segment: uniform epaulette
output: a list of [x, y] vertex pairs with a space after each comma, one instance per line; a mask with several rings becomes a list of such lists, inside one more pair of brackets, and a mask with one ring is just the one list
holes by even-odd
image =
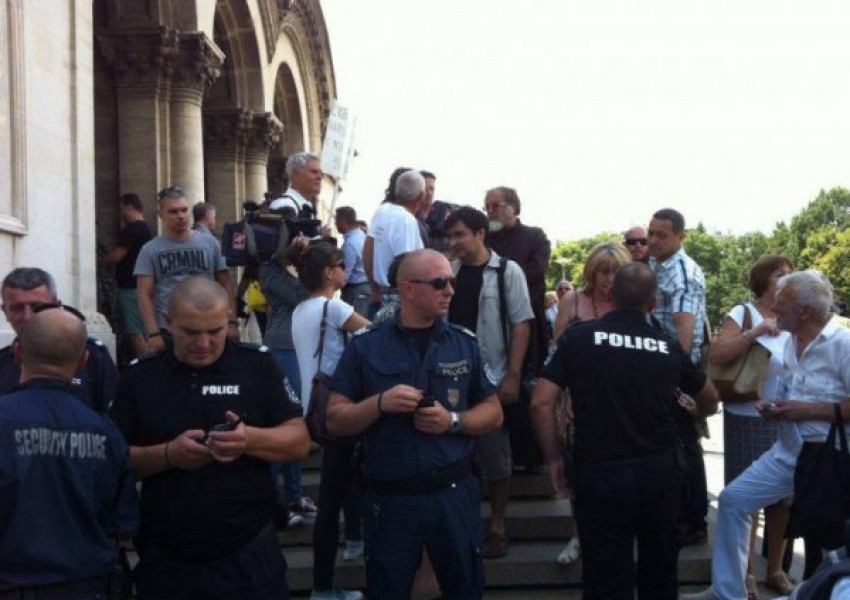
[[370, 332], [375, 331], [380, 327], [380, 323], [372, 323], [367, 326], [363, 327], [352, 334], [352, 336], [359, 336]]
[[164, 349], [155, 352], [146, 354], [140, 357], [135, 358], [128, 362], [128, 367], [132, 367], [142, 363], [156, 358], [160, 356], [166, 350]]
[[99, 339], [91, 337], [87, 337], [87, 345], [91, 345], [102, 348], [106, 348], [104, 342]]
[[265, 345], [239, 341], [240, 342], [234, 342], [236, 346], [246, 349], [266, 354], [270, 352], [270, 348]]
[[474, 339], [478, 338], [475, 333], [467, 328], [453, 323], [447, 323], [450, 327], [465, 334]]

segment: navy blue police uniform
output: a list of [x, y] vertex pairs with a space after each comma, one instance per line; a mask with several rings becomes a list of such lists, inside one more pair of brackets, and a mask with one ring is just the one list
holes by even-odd
[[694, 366], [678, 342], [650, 325], [641, 311], [616, 309], [599, 319], [572, 325], [560, 339], [555, 353], [541, 375], [561, 388], [569, 387], [573, 403], [575, 423], [573, 490], [576, 520], [582, 543], [584, 598], [634, 598], [635, 581], [633, 552], [635, 535], [638, 541], [637, 591], [641, 599], [664, 600], [677, 598], [677, 548], [675, 530], [684, 473], [674, 417], [676, 388], [692, 394], [702, 390], [706, 375]]
[[[289, 598], [285, 575], [286, 563], [280, 551], [272, 521], [275, 495], [268, 462], [245, 455], [226, 465], [215, 461], [195, 470], [170, 469], [143, 479], [141, 494], [141, 524], [136, 543], [141, 557], [136, 575], [138, 599], [274, 599]], [[208, 429], [226, 421], [226, 411], [237, 413], [247, 425], [268, 428], [301, 416], [300, 406], [289, 400], [282, 374], [267, 348], [227, 341], [221, 357], [214, 364], [198, 369], [178, 361], [171, 348], [133, 362], [122, 377], [110, 414], [132, 447], [162, 444], [190, 429]]]
[[[86, 345], [89, 355], [88, 360], [84, 368], [76, 373], [71, 385], [72, 392], [97, 412], [105, 414], [114, 399], [115, 391], [119, 377], [118, 371], [105, 345], [99, 340], [92, 338], [87, 338]], [[13, 344], [0, 349], [0, 394], [7, 393], [18, 385], [21, 371], [20, 366], [15, 360]]]
[[109, 578], [117, 567], [117, 550], [110, 537], [128, 538], [135, 534], [138, 523], [138, 504], [127, 444], [113, 424], [80, 402], [67, 383], [58, 379], [36, 377], [0, 398], [0, 561], [0, 597], [42, 598], [67, 600], [107, 598]]
[[[476, 439], [467, 435], [449, 433], [434, 435], [417, 431], [409, 414], [385, 414], [363, 433], [364, 535], [369, 598], [407, 598], [423, 547], [427, 549], [445, 598], [480, 598], [484, 588], [483, 564], [478, 553], [482, 542], [480, 522], [480, 487], [469, 466]], [[434, 323], [423, 357], [414, 333], [402, 327], [398, 315], [353, 337], [340, 361], [330, 387], [355, 403], [403, 383], [419, 389], [450, 411], [464, 412], [495, 393], [495, 385], [486, 377], [475, 334], [441, 320]]]

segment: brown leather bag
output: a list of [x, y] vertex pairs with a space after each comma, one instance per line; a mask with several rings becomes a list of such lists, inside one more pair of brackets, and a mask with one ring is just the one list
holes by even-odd
[[[724, 365], [714, 365], [709, 361], [706, 370], [707, 375], [717, 389], [722, 401], [726, 403], [742, 403], [758, 400], [758, 392], [761, 382], [767, 371], [771, 356], [769, 350], [757, 342], [754, 342], [734, 360]], [[742, 325], [742, 332], [750, 330], [752, 326], [752, 317], [749, 306], [745, 304]]]

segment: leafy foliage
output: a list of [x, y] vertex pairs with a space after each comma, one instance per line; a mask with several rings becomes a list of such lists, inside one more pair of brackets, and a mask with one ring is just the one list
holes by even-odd
[[[715, 329], [720, 327], [725, 315], [731, 307], [752, 297], [747, 282], [749, 267], [763, 254], [781, 254], [789, 257], [797, 269], [814, 268], [820, 270], [829, 277], [839, 298], [850, 299], [850, 190], [839, 187], [827, 191], [821, 190], [815, 199], [791, 219], [791, 223], [777, 222], [770, 236], [757, 232], [751, 232], [738, 236], [707, 231], [701, 223], [687, 234], [684, 244], [685, 250], [702, 268], [706, 277], [708, 313], [710, 322]], [[585, 260], [591, 248], [597, 243], [620, 240], [620, 236], [612, 233], [603, 233], [593, 237], [559, 244], [553, 251], [548, 274], [549, 289], [553, 289], [561, 278], [562, 268], [568, 279], [578, 286], [582, 284], [581, 274]]]

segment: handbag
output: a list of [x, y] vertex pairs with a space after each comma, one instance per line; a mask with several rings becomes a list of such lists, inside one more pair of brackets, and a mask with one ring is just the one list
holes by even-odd
[[330, 394], [330, 376], [321, 371], [323, 349], [327, 326], [328, 299], [324, 303], [320, 328], [320, 336], [316, 352], [313, 357], [318, 357], [316, 373], [312, 379], [309, 405], [305, 419], [308, 430], [312, 439], [318, 443], [325, 441], [332, 438], [328, 432], [327, 425], [327, 412]]
[[[767, 372], [771, 355], [769, 350], [756, 341], [734, 360], [724, 365], [714, 365], [709, 361], [706, 371], [707, 376], [712, 382], [717, 390], [722, 401], [726, 403], [740, 403], [758, 400], [758, 393], [761, 382]], [[744, 304], [744, 316], [742, 322], [742, 331], [749, 331], [752, 326], [752, 318], [749, 306]]]
[[245, 293], [245, 303], [250, 310], [254, 312], [266, 312], [267, 303], [259, 282], [255, 279], [249, 283]]
[[[843, 545], [844, 521], [850, 517], [850, 457], [844, 425], [839, 404], [834, 404], [835, 417], [825, 443], [805, 443], [797, 461], [794, 476], [794, 497], [787, 532], [788, 538], [801, 537], [811, 538], [823, 548], [833, 549]], [[840, 443], [836, 448], [836, 435]]]

